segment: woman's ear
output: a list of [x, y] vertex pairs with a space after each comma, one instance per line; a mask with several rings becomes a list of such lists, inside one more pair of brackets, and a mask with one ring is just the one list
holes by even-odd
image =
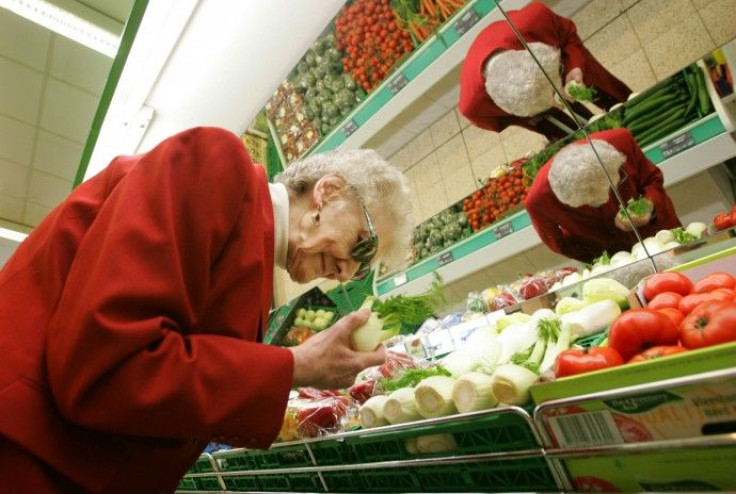
[[316, 205], [323, 205], [336, 197], [340, 195], [341, 191], [346, 187], [347, 183], [343, 178], [335, 174], [330, 174], [322, 177], [316, 182], [313, 191], [313, 200]]

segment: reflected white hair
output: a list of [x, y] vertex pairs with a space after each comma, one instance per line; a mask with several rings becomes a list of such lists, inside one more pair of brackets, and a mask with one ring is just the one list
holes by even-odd
[[[526, 50], [507, 50], [494, 55], [487, 64], [484, 71], [486, 91], [498, 107], [512, 115], [523, 117], [533, 116], [545, 111], [555, 105], [555, 93], [552, 89], [548, 80], [533, 58]], [[540, 42], [532, 42], [527, 44], [556, 87], [561, 87], [560, 66], [560, 50]]]
[[398, 267], [406, 262], [407, 256], [410, 251], [412, 228], [412, 203], [407, 179], [398, 169], [386, 161], [374, 150], [362, 149], [336, 150], [312, 155], [292, 163], [282, 172], [275, 177], [274, 181], [283, 183], [290, 192], [298, 195], [310, 190], [317, 181], [324, 176], [333, 174], [342, 177], [348, 186], [344, 193], [356, 195], [362, 200], [370, 213], [387, 218], [391, 233], [391, 238], [378, 238], [384, 250], [381, 261], [391, 267]]
[[596, 150], [586, 143], [573, 143], [566, 146], [554, 157], [549, 169], [548, 176], [549, 185], [556, 196], [561, 202], [571, 207], [590, 206], [600, 206], [608, 201], [610, 186], [606, 173], [611, 178], [614, 185], [618, 185], [620, 179], [619, 170], [626, 160], [623, 153], [606, 141], [595, 139], [591, 141]]

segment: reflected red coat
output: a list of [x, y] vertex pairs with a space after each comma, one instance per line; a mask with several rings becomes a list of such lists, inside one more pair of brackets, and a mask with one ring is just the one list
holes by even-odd
[[197, 128], [174, 136], [144, 155], [117, 158], [103, 172], [80, 186], [32, 232], [0, 273], [0, 349], [0, 483], [7, 492], [171, 492], [210, 439], [218, 435], [236, 446], [267, 447], [276, 437], [282, 421], [293, 374], [293, 359], [289, 350], [259, 344], [271, 304], [274, 230], [272, 206], [264, 171], [253, 165], [238, 137], [221, 129]]
[[[574, 208], [566, 205], [559, 201], [550, 187], [548, 179], [549, 169], [554, 156], [539, 170], [525, 200], [525, 206], [535, 229], [544, 243], [553, 251], [584, 262], [590, 262], [605, 250], [612, 254], [621, 250], [629, 250], [638, 241], [634, 233], [625, 232], [617, 228], [613, 222], [618, 211], [618, 203], [612, 193], [607, 203], [600, 207], [585, 206]], [[644, 195], [653, 202], [657, 218], [638, 230], [642, 238], [655, 235], [660, 229], [669, 229], [681, 226], [673, 205], [664, 189], [662, 171], [647, 159], [628, 130], [621, 128], [591, 134], [592, 139], [605, 140], [625, 155], [626, 159], [619, 172], [623, 176], [624, 172], [628, 178], [619, 182], [618, 191], [624, 201]], [[571, 145], [587, 145], [587, 140], [581, 140]]]
[[[534, 2], [519, 10], [507, 12], [508, 16], [527, 42], [542, 42], [561, 50], [561, 62], [564, 68], [563, 81], [566, 74], [574, 68], [582, 69], [585, 85], [592, 85], [619, 101], [625, 101], [631, 90], [602, 66], [584, 46], [577, 33], [575, 23], [558, 15], [541, 3]], [[484, 67], [486, 63], [496, 52], [506, 50], [523, 50], [523, 46], [506, 20], [501, 20], [492, 23], [482, 31], [472, 43], [461, 69], [459, 111], [476, 126], [488, 130], [500, 132], [509, 125], [517, 125], [535, 130], [527, 122], [527, 118], [510, 115], [496, 105], [487, 93], [485, 86]]]

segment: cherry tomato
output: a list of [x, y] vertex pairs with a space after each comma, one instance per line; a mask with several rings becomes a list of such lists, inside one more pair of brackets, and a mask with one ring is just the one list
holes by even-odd
[[706, 293], [721, 288], [733, 289], [736, 285], [736, 278], [729, 274], [728, 273], [718, 272], [709, 275], [697, 282], [693, 287], [692, 293]]
[[555, 368], [555, 373], [557, 377], [564, 377], [620, 365], [624, 363], [622, 356], [613, 348], [609, 347], [593, 347], [581, 349], [571, 348], [560, 353], [557, 358]]
[[666, 308], [656, 309], [656, 311], [664, 314], [670, 318], [677, 327], [680, 325], [685, 316], [686, 315], [677, 308], [665, 307]]
[[691, 292], [693, 285], [692, 281], [686, 276], [678, 272], [664, 272], [651, 275], [645, 282], [644, 289], [644, 296], [647, 301], [652, 300], [657, 294], [665, 292], [674, 292], [684, 296]]
[[680, 301], [684, 296], [680, 294], [675, 292], [663, 292], [658, 294], [650, 301], [648, 303], [646, 307], [652, 310], [658, 310], [664, 308], [677, 308]]
[[710, 293], [701, 293], [688, 295], [683, 298], [678, 305], [678, 309], [686, 315], [690, 313], [695, 308], [703, 303], [714, 300], [727, 300], [731, 298], [726, 293], [720, 292], [712, 292]]
[[717, 230], [724, 230], [729, 228], [733, 226], [732, 219], [732, 213], [720, 213], [714, 217], [713, 221], [714, 225]]
[[668, 316], [659, 312], [646, 309], [632, 309], [620, 315], [612, 325], [609, 334], [609, 345], [618, 351], [624, 359], [628, 360], [637, 354], [653, 346], [662, 345], [673, 345], [677, 343], [679, 338], [678, 328]]
[[661, 345], [652, 347], [636, 355], [629, 360], [629, 363], [641, 362], [660, 358], [687, 351], [687, 348], [677, 345]]
[[705, 303], [695, 308], [681, 323], [681, 333], [680, 337], [683, 345], [688, 348], [699, 348], [732, 341], [736, 341], [736, 302], [721, 300], [713, 300]]

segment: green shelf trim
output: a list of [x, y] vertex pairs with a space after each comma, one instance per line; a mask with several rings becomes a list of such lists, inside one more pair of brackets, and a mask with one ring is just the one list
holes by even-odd
[[[521, 211], [510, 218], [487, 227], [464, 240], [442, 251], [411, 266], [402, 273], [394, 273], [376, 283], [376, 292], [379, 296], [384, 295], [404, 284], [430, 274], [442, 266], [449, 264], [472, 254], [478, 250], [494, 243], [527, 227], [531, 226], [531, 219], [526, 211]], [[403, 275], [406, 276], [406, 282], [396, 285], [395, 279]], [[497, 231], [507, 229], [510, 224], [510, 231], [497, 238]], [[453, 260], [443, 264], [439, 261], [449, 254]]]
[[[674, 138], [687, 132], [691, 133], [695, 146], [702, 143], [725, 132], [725, 127], [716, 113], [711, 114], [693, 124], [675, 132], [667, 138], [664, 142], [668, 142]], [[644, 151], [647, 158], [655, 164], [659, 164], [665, 160], [661, 147], [663, 143], [662, 142]]]

